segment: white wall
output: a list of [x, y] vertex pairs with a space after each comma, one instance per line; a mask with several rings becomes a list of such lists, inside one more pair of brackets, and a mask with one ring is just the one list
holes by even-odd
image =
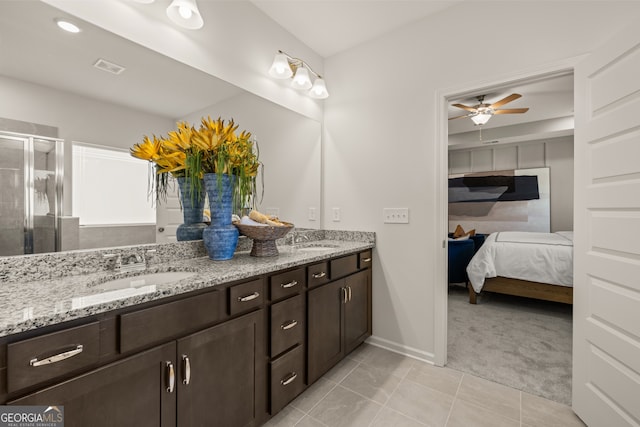
[[[535, 168], [544, 167], [549, 167], [550, 191], [550, 218], [551, 232], [573, 230], [573, 137], [564, 137], [538, 141], [454, 150], [449, 150], [449, 174]], [[449, 223], [449, 231], [453, 231], [455, 224]]]
[[[437, 155], [436, 146], [447, 142], [436, 140], [436, 91], [512, 75], [587, 53], [640, 14], [640, 2], [520, 2], [465, 2], [381, 38], [325, 60], [325, 74], [330, 77], [331, 97], [325, 101], [325, 147], [324, 183], [325, 214], [329, 214], [332, 207], [341, 207], [343, 220], [339, 223], [325, 222], [329, 228], [358, 229], [377, 232], [373, 281], [373, 332], [376, 339], [398, 349], [426, 359], [432, 358], [434, 350], [434, 288], [445, 284], [433, 283], [434, 258], [443, 237], [434, 223], [437, 217], [435, 164]], [[382, 224], [382, 207], [409, 207], [411, 223], [407, 225]], [[480, 47], [473, 47], [476, 38], [481, 38]]]

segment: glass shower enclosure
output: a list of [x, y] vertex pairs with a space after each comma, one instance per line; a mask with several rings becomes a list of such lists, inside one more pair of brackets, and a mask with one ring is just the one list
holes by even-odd
[[0, 131], [0, 206], [0, 256], [18, 255], [58, 251], [60, 247], [60, 223], [63, 195], [63, 140], [54, 138]]

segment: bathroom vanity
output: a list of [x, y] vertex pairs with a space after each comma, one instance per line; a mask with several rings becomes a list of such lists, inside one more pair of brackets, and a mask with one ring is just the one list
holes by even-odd
[[[143, 272], [113, 272], [108, 261], [115, 254], [96, 250], [94, 262], [84, 257], [62, 263], [75, 272], [82, 258], [90, 272], [92, 262], [108, 266], [102, 271], [21, 282], [2, 285], [2, 293], [15, 292], [11, 310], [26, 318], [20, 323], [7, 311], [0, 322], [0, 403], [12, 405], [64, 405], [65, 426], [257, 426], [264, 423], [371, 335], [371, 297], [373, 233], [328, 233], [300, 248], [281, 248], [279, 257], [255, 258], [240, 250], [231, 261], [215, 262], [199, 254], [196, 242], [117, 249], [115, 256], [141, 252], [151, 259]], [[180, 245], [187, 251], [173, 260], [169, 254], [180, 253]]]

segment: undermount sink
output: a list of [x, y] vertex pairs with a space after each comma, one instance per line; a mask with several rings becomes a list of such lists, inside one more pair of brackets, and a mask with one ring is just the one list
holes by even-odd
[[158, 273], [152, 273], [112, 280], [97, 284], [91, 287], [100, 292], [84, 296], [72, 298], [71, 304], [73, 309], [83, 308], [95, 305], [156, 292], [158, 285], [176, 282], [196, 275], [198, 273], [190, 272], [162, 272]]
[[190, 272], [161, 272], [157, 273], [152, 273], [134, 276], [113, 280], [98, 284], [94, 287], [104, 290], [115, 290], [129, 288], [136, 288], [146, 286], [160, 285], [175, 282], [195, 276], [198, 273]]
[[305, 245], [307, 246], [302, 246], [296, 247], [296, 250], [304, 252], [318, 252], [336, 249], [339, 246], [335, 245]]

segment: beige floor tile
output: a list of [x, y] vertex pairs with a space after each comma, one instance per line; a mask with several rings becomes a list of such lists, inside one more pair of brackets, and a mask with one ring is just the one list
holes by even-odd
[[284, 408], [275, 416], [268, 421], [263, 427], [292, 427], [296, 425], [306, 414], [290, 405]]
[[345, 358], [325, 374], [324, 374], [322, 378], [330, 380], [339, 383], [345, 378], [357, 367], [359, 363], [349, 358]]
[[365, 364], [361, 364], [353, 370], [340, 384], [344, 387], [363, 395], [368, 398], [380, 404], [385, 404], [401, 380], [401, 379], [387, 372]]
[[431, 426], [444, 426], [454, 398], [449, 395], [419, 384], [409, 380], [405, 379], [400, 384], [389, 400], [386, 406], [426, 425]]
[[584, 427], [585, 425], [573, 412], [573, 410], [568, 406], [527, 393], [522, 393], [522, 422], [532, 427]]
[[502, 416], [498, 414], [482, 408], [478, 406], [460, 399], [456, 399], [454, 403], [446, 427], [520, 427], [520, 421]]
[[423, 424], [389, 408], [384, 407], [378, 414], [371, 425], [371, 427], [423, 427]]
[[476, 377], [468, 374], [464, 374], [461, 383], [457, 396], [460, 399], [474, 404], [490, 411], [511, 419], [520, 420], [520, 391], [509, 387]]
[[373, 346], [369, 346], [363, 353], [363, 360], [360, 362], [388, 372], [403, 379], [408, 373], [415, 361], [410, 358], [388, 350]]
[[323, 423], [310, 416], [306, 415], [295, 427], [328, 427]]
[[316, 405], [337, 385], [335, 382], [320, 378], [293, 401], [290, 405], [306, 413], [307, 413]]
[[371, 345], [366, 343], [363, 343], [355, 349], [350, 353], [346, 356], [349, 358], [358, 362], [362, 362], [366, 356], [367, 352], [369, 351], [369, 347], [373, 347]]
[[407, 379], [450, 395], [455, 396], [460, 385], [463, 374], [460, 372], [447, 368], [438, 367], [422, 362], [415, 362], [410, 371], [407, 377]]
[[368, 426], [378, 413], [382, 405], [380, 405], [339, 385], [338, 385], [316, 406], [312, 410], [309, 415], [318, 420], [331, 427], [340, 427], [347, 426], [351, 427]]

